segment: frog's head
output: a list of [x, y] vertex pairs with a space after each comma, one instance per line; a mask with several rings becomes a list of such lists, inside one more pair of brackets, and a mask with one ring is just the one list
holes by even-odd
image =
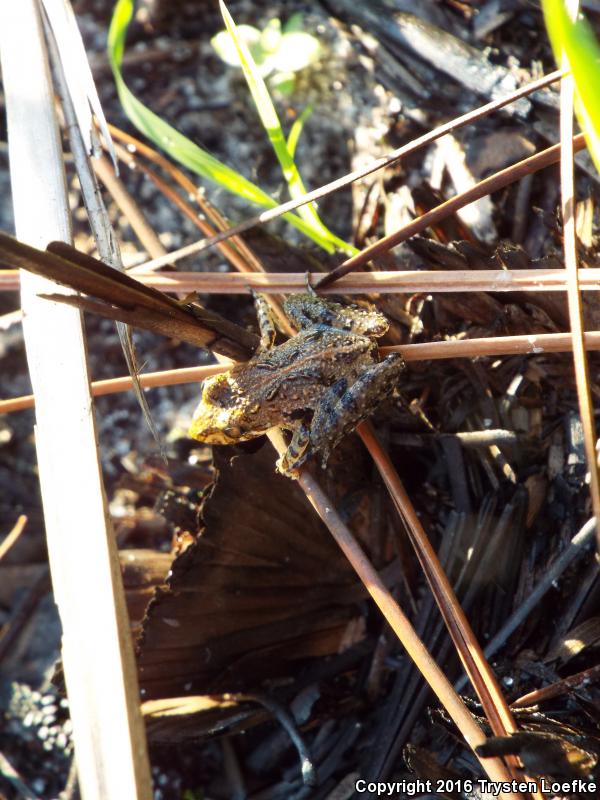
[[248, 400], [240, 390], [231, 373], [223, 373], [204, 382], [201, 400], [194, 413], [193, 419], [188, 433], [191, 438], [210, 444], [233, 444], [251, 439], [258, 436], [263, 432], [253, 429], [248, 420]]

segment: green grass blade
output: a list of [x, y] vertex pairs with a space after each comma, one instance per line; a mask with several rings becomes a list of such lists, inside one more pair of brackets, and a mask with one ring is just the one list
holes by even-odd
[[600, 47], [590, 24], [583, 16], [579, 15], [575, 21], [571, 19], [562, 0], [543, 0], [543, 9], [546, 26], [557, 62], [560, 66], [563, 51], [567, 56], [576, 87], [576, 112], [597, 170], [600, 172], [600, 94], [598, 90], [600, 83]]
[[[121, 67], [127, 30], [133, 14], [134, 0], [117, 0], [108, 34], [108, 54], [120, 101], [129, 119], [142, 133], [175, 160], [187, 167], [194, 172], [216, 183], [229, 191], [263, 207], [273, 208], [278, 204], [259, 187], [185, 137], [139, 101], [126, 85], [121, 72]], [[335, 245], [327, 235], [308, 223], [297, 214], [291, 212], [283, 216], [294, 226], [328, 252], [333, 252]]]
[[[234, 20], [229, 13], [223, 0], [219, 0], [220, 9], [227, 29], [235, 45], [243, 72], [257, 109], [262, 124], [268, 136], [279, 163], [291, 197], [296, 198], [307, 193], [291, 151], [288, 147], [277, 113], [264, 80], [259, 71], [246, 44], [238, 34]], [[338, 246], [348, 251], [354, 249], [327, 229], [320, 219], [313, 204], [310, 203], [298, 209], [298, 214], [317, 231], [330, 238]]]
[[292, 158], [294, 158], [297, 145], [300, 136], [305, 122], [312, 113], [312, 107], [308, 105], [294, 122], [291, 128], [287, 141], [287, 148]]
[[[238, 34], [235, 23], [222, 0], [219, 3], [226, 28], [236, 48], [242, 69], [257, 109], [262, 124], [266, 131], [282, 170], [292, 198], [307, 193], [296, 165], [289, 151], [278, 116], [265, 83], [261, 77], [247, 46]], [[318, 217], [311, 203], [299, 209], [300, 215], [308, 222], [316, 222]]]

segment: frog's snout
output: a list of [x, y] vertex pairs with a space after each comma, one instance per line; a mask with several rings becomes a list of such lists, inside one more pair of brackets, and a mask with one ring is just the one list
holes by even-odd
[[191, 438], [209, 444], [234, 444], [246, 438], [243, 428], [230, 419], [229, 415], [222, 410], [208, 404], [203, 397], [195, 412], [188, 433]]

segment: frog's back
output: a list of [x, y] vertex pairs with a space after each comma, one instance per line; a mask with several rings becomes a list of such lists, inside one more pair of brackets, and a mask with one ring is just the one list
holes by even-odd
[[259, 353], [245, 365], [240, 365], [232, 370], [232, 375], [244, 396], [254, 398], [259, 408], [254, 411], [255, 423], [267, 425], [284, 424], [298, 418], [301, 412], [315, 408], [324, 389], [343, 376], [355, 375], [361, 366], [372, 361], [376, 347], [369, 337], [323, 326], [316, 326], [300, 333], [279, 346]]
[[369, 337], [323, 325], [304, 330], [281, 345], [259, 353], [247, 364], [236, 367], [233, 372], [239, 375], [241, 380], [250, 379], [266, 384], [272, 379], [277, 382], [285, 380], [314, 383], [316, 389], [322, 388], [343, 375], [374, 359], [377, 347]]

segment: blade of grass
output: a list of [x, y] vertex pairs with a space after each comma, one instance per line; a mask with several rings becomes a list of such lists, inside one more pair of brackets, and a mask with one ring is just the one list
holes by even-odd
[[[580, 416], [583, 432], [587, 464], [590, 476], [590, 491], [595, 519], [600, 521], [600, 480], [597, 457], [597, 440], [588, 364], [584, 340], [583, 311], [578, 275], [576, 226], [574, 213], [575, 207], [575, 195], [573, 151], [573, 112], [574, 84], [573, 77], [567, 76], [561, 84], [560, 126], [561, 142], [560, 176], [561, 180], [561, 208], [563, 223], [563, 244], [565, 267], [568, 276], [567, 289], [568, 309], [573, 341], [573, 355]], [[561, 56], [563, 65], [568, 68], [569, 64], [567, 53], [563, 49]], [[600, 530], [597, 530], [597, 547], [600, 552]], [[571, 4], [574, 16], [577, 12], [577, 3]]]
[[[228, 32], [235, 46], [248, 87], [252, 96], [262, 124], [266, 132], [279, 163], [292, 198], [297, 198], [306, 194], [306, 190], [297, 166], [285, 138], [280, 121], [266, 85], [253, 59], [249, 49], [237, 32], [236, 25], [223, 0], [219, 0], [219, 6]], [[299, 214], [308, 224], [322, 235], [328, 237], [339, 248], [350, 253], [358, 252], [355, 248], [342, 241], [326, 228], [320, 219], [313, 204], [308, 202], [299, 209]]]
[[24, 515], [20, 515], [11, 530], [4, 537], [0, 543], [0, 562], [4, 558], [20, 538], [26, 527], [28, 520], [27, 516]]
[[597, 170], [600, 172], [600, 97], [598, 91], [598, 84], [600, 80], [600, 47], [590, 23], [581, 15], [569, 13], [564, 0], [543, 0], [542, 5], [546, 25], [557, 63], [561, 64], [563, 52], [574, 80], [576, 91], [575, 108]]
[[305, 122], [312, 113], [312, 106], [306, 106], [298, 118], [293, 123], [287, 139], [287, 148], [292, 158], [294, 158], [297, 145]]
[[[270, 208], [275, 207], [276, 203], [267, 193], [233, 169], [223, 163], [191, 141], [149, 109], [129, 90], [122, 76], [121, 67], [127, 30], [133, 14], [133, 0], [118, 0], [115, 7], [108, 34], [108, 54], [120, 101], [129, 119], [142, 133], [176, 160], [196, 173], [216, 183], [231, 192], [259, 205]], [[285, 215], [286, 220], [328, 252], [333, 252], [335, 248], [331, 241], [309, 225], [295, 213], [289, 213]]]
[[598, 664], [550, 684], [528, 693], [520, 697], [511, 704], [511, 708], [516, 709], [536, 705], [564, 694], [570, 694], [575, 690], [585, 690], [592, 683], [600, 679], [600, 664]]

